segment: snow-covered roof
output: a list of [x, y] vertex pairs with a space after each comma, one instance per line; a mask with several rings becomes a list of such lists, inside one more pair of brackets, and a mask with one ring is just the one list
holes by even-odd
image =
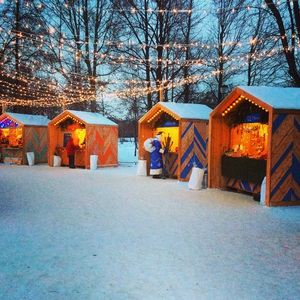
[[94, 112], [90, 112], [71, 110], [67, 110], [67, 111], [83, 121], [84, 122], [88, 124], [101, 125], [117, 125], [117, 124], [102, 115], [102, 114]]
[[271, 106], [275, 109], [293, 109], [300, 110], [300, 88], [296, 88], [288, 87], [287, 88], [281, 87], [254, 86], [239, 86], [237, 87], [249, 94], [253, 95], [253, 96]]
[[212, 109], [205, 105], [201, 104], [182, 103], [168, 102], [159, 102], [160, 104], [180, 117], [184, 119], [193, 119], [208, 120]]
[[39, 126], [47, 126], [50, 120], [46, 117], [45, 116], [37, 115], [24, 114], [7, 112], [6, 113], [2, 115], [1, 120], [5, 115], [15, 120], [24, 125]]

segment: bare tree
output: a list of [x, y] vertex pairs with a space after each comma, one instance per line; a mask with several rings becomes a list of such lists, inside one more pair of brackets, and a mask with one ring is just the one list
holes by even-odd
[[248, 37], [248, 41], [246, 42], [245, 49], [248, 50], [244, 55], [246, 65], [245, 74], [247, 79], [246, 81], [248, 86], [255, 85], [260, 85], [283, 84], [285, 75], [282, 70], [282, 55], [276, 51], [275, 52], [277, 42], [273, 36], [273, 27], [274, 27], [267, 11], [260, 6], [260, 1], [254, 1], [251, 6], [244, 10], [246, 14], [244, 28], [245, 32]]
[[[114, 1], [114, 8], [118, 13], [123, 25], [118, 31], [120, 34], [119, 40], [133, 41], [135, 45], [126, 43], [120, 47], [114, 47], [114, 52], [123, 54], [130, 63], [129, 68], [127, 64], [121, 69], [123, 75], [127, 73], [129, 81], [132, 75], [142, 83], [141, 90], [148, 91], [147, 96], [146, 107], [148, 111], [157, 101], [168, 101], [170, 97], [174, 101], [183, 101], [187, 102], [189, 98], [190, 86], [189, 77], [191, 73], [192, 65], [190, 62], [194, 56], [190, 44], [195, 35], [195, 28], [192, 24], [196, 22], [196, 17], [192, 19], [193, 5], [193, 1], [178, 1], [163, 0], [156, 1], [141, 0], [137, 1]], [[185, 87], [181, 90], [176, 83], [181, 78], [185, 84], [180, 84]]]
[[297, 58], [297, 52], [296, 48], [299, 41], [300, 29], [300, 16], [299, 1], [287, 1], [280, 5], [271, 0], [264, 0], [270, 13], [273, 17], [274, 21], [277, 26], [277, 33], [278, 41], [281, 42], [282, 47], [282, 51], [284, 55], [288, 69], [288, 74], [293, 80], [295, 86], [300, 87], [299, 61]]
[[30, 113], [40, 112], [40, 108], [35, 108], [42, 106], [40, 99], [51, 98], [57, 98], [56, 91], [49, 86], [47, 78], [47, 74], [40, 75], [40, 65], [36, 62], [39, 58], [41, 39], [39, 37], [44, 34], [43, 28], [40, 27], [39, 20], [40, 11], [36, 5], [36, 1], [32, 1], [30, 6], [27, 2], [20, 0], [15, 1], [9, 1], [1, 4], [1, 31], [0, 37], [1, 49], [0, 56], [1, 60], [0, 75], [0, 90], [2, 101], [7, 104], [10, 110], [18, 112], [32, 112]]
[[243, 72], [242, 68], [237, 66], [235, 61], [230, 58], [237, 56], [236, 57], [242, 53], [242, 49], [239, 47], [239, 43], [245, 38], [245, 29], [244, 31], [245, 15], [242, 10], [245, 6], [245, 0], [213, 0], [217, 12], [215, 16], [217, 22], [212, 22], [212, 26], [210, 28], [210, 37], [207, 42], [214, 46], [211, 50], [210, 56], [211, 60], [210, 64], [211, 72], [214, 76], [214, 82], [209, 78], [206, 83], [210, 86], [211, 93], [212, 91], [215, 95], [215, 100], [216, 104], [221, 102], [225, 94], [225, 90], [230, 84], [233, 77]]
[[107, 13], [110, 4], [104, 0], [97, 0], [93, 1], [83, 0], [66, 1], [65, 5], [58, 0], [41, 0], [47, 9], [47, 12], [52, 14], [52, 18], [46, 19], [44, 14], [44, 24], [53, 30], [48, 32], [45, 38], [44, 54], [43, 58], [47, 64], [56, 72], [56, 76], [63, 82], [62, 87], [64, 100], [66, 104], [75, 105], [81, 109], [95, 111], [99, 109], [97, 106], [97, 96], [99, 92], [108, 83], [105, 79], [110, 72], [108, 68], [103, 67], [107, 53], [107, 42], [109, 39], [110, 29], [112, 25], [112, 15]]
[[[187, 13], [182, 15], [178, 20], [175, 40], [180, 46], [179, 48], [175, 48], [168, 56], [169, 59], [174, 62], [179, 61], [179, 64], [175, 63], [168, 64], [166, 70], [167, 77], [169, 82], [175, 82], [175, 88], [171, 85], [171, 98], [173, 102], [185, 102], [183, 103], [195, 102], [197, 97], [197, 85], [199, 81], [190, 79], [201, 75], [205, 69], [203, 66], [199, 67], [197, 62], [201, 61], [205, 55], [200, 43], [204, 32], [200, 29], [207, 15], [199, 13], [201, 10], [196, 6], [197, 2], [193, 0], [188, 1], [184, 1], [184, 7]], [[176, 86], [176, 81], [181, 81], [180, 85]]]
[[[124, 43], [120, 48], [118, 43], [111, 44], [111, 53], [117, 56], [122, 55], [126, 64], [121, 66], [121, 71], [123, 74], [122, 79], [130, 82], [133, 77], [140, 80], [145, 88], [149, 92], [147, 93], [146, 106], [149, 110], [152, 106], [151, 81], [151, 38], [152, 38], [150, 30], [150, 22], [153, 17], [152, 7], [149, 4], [149, 0], [143, 1], [126, 1], [122, 2], [118, 1], [113, 1], [113, 8], [116, 12], [116, 21], [115, 30], [117, 33], [116, 42]], [[131, 90], [131, 87], [129, 87], [129, 94]]]

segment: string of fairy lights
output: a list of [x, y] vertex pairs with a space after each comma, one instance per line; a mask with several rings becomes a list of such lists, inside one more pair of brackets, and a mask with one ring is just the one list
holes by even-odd
[[[14, 66], [6, 63], [5, 55], [0, 65], [0, 75], [5, 80], [0, 80], [0, 102], [10, 105], [35, 106], [48, 107], [66, 105], [95, 99], [95, 92], [86, 83], [96, 79], [80, 74], [70, 73], [66, 70], [60, 70], [72, 76], [73, 81], [63, 84], [56, 77], [58, 71], [48, 66], [44, 66], [41, 60], [31, 60], [26, 63], [33, 72], [40, 72], [48, 75], [46, 80], [41, 77], [29, 75], [21, 71], [16, 72]], [[130, 56], [116, 56], [106, 53], [87, 53], [96, 59], [103, 59], [103, 65], [117, 64], [130, 67], [149, 66], [154, 69], [160, 66], [179, 68], [183, 66], [208, 67], [221, 61], [228, 64], [231, 70], [239, 69], [247, 66], [249, 59], [258, 61], [264, 58], [280, 54], [284, 51], [298, 51], [300, 44], [299, 41], [292, 47], [284, 50], [279, 44], [270, 51], [257, 52], [249, 54], [246, 50], [242, 55], [226, 57], [192, 59], [186, 60], [182, 59], [167, 59], [161, 60], [153, 59], [145, 60]], [[189, 84], [195, 84], [202, 80], [215, 76], [221, 71], [208, 71], [203, 75], [194, 75], [187, 78], [182, 78], [171, 80], [165, 80], [159, 84], [152, 82], [129, 80], [109, 80], [109, 84], [129, 86], [128, 88], [111, 91], [99, 81], [101, 91], [105, 96], [123, 98], [135, 96], [142, 97], [149, 93], [158, 93], [161, 88], [172, 89]], [[26, 32], [10, 30], [6, 34], [0, 26], [2, 38], [12, 39], [12, 35], [16, 35], [21, 43], [29, 42], [32, 48], [43, 49], [45, 55], [52, 50], [59, 49], [61, 61], [68, 60], [68, 55], [78, 54], [79, 60], [78, 43], [84, 46], [85, 42], [70, 42], [63, 38], [56, 42], [49, 43], [43, 35], [36, 35]], [[105, 45], [119, 48], [126, 47], [136, 47], [143, 48], [150, 47], [154, 49], [161, 47], [165, 49], [173, 48], [178, 49], [197, 48], [207, 50], [219, 47], [221, 45], [196, 42], [185, 44], [175, 43], [150, 45], [137, 43], [133, 41], [107, 41]], [[251, 45], [272, 41], [275, 45], [280, 39], [287, 37], [270, 36], [263, 39], [250, 40], [241, 42], [230, 41], [222, 44], [221, 47], [229, 47], [235, 45], [242, 49]], [[149, 9], [148, 12], [165, 13], [192, 13], [192, 10], [186, 9], [158, 10]], [[226, 10], [233, 13], [244, 8], [249, 11], [256, 7], [249, 5], [244, 7], [226, 8]], [[141, 10], [133, 7], [125, 12], [136, 13]], [[210, 14], [213, 10], [201, 8], [201, 13]], [[55, 28], [49, 28], [49, 34], [55, 34]], [[289, 1], [291, 6], [299, 0]], [[276, 5], [282, 5], [283, 1], [276, 1]], [[265, 9], [267, 4], [263, 3], [261, 7]], [[30, 6], [30, 2], [26, 2], [26, 7]], [[114, 10], [106, 9], [107, 13]], [[291, 37], [296, 40], [297, 35]]]
[[[38, 106], [60, 106], [59, 94], [63, 94], [65, 98], [64, 103], [69, 104], [94, 99], [94, 94], [90, 89], [81, 87], [73, 83], [73, 88], [68, 88], [68, 85], [64, 85], [60, 87], [54, 83], [44, 83], [36, 77], [30, 79], [27, 74], [19, 72], [17, 76], [12, 76], [9, 74], [4, 72], [0, 72], [1, 75], [5, 75], [13, 80], [17, 79], [27, 84], [27, 88], [23, 87], [19, 85], [17, 86], [6, 81], [0, 80], [0, 86], [5, 93], [0, 93], [0, 98], [5, 99], [7, 104]], [[111, 98], [114, 95], [121, 98], [132, 96], [133, 92], [136, 97], [146, 96], [144, 95], [148, 93], [155, 93], [159, 92], [159, 87], [155, 86], [150, 88], [141, 87], [132, 89], [132, 86], [137, 86], [139, 82], [135, 80], [110, 80], [110, 84], [123, 84], [130, 87], [127, 89], [119, 90], [111, 94]], [[254, 60], [258, 61], [264, 57], [282, 53], [282, 49], [273, 49], [272, 51], [267, 53], [249, 54], [242, 55], [235, 57], [222, 58], [223, 61], [237, 63], [237, 66], [231, 66], [231, 70], [242, 68], [246, 66], [250, 57]], [[167, 80], [168, 84], [162, 83], [165, 89], [173, 89], [188, 84], [193, 84], [216, 75], [218, 71], [209, 71], [206, 75], [198, 76], [197, 75], [191, 76], [187, 79], [183, 79]], [[219, 59], [204, 59], [200, 60], [193, 60], [184, 62], [185, 65], [196, 65], [198, 66], [216, 63]], [[6, 95], [12, 95], [17, 93], [26, 99], [29, 95], [33, 94], [34, 97], [39, 99], [38, 103], [32, 100], [23, 100], [12, 97], [8, 100]], [[184, 63], [183, 62], [173, 61], [165, 61], [163, 65], [171, 64], [179, 67]], [[128, 65], [137, 65], [142, 62], [131, 59], [127, 61]], [[126, 63], [125, 59], [120, 59], [114, 59], [122, 64]], [[107, 88], [103, 88], [102, 92], [108, 96], [109, 92]], [[42, 92], [43, 89], [48, 90], [48, 93]], [[79, 74], [75, 79], [75, 80], [81, 77]], [[29, 85], [31, 89], [27, 89]], [[144, 81], [143, 84], [148, 83]]]
[[[50, 107], [53, 106], [61, 106], [61, 102], [67, 105], [83, 101], [88, 101], [94, 98], [94, 94], [88, 89], [78, 89], [77, 92], [69, 91], [68, 96], [61, 96], [57, 92], [57, 96], [49, 94], [43, 97], [39, 97], [39, 101], [37, 102], [33, 100], [24, 100], [13, 98], [7, 101], [7, 104], [21, 105], [40, 106]], [[150, 87], [152, 88], [144, 87], [135, 87], [134, 89], [130, 88], [116, 91], [110, 94], [108, 90], [104, 92], [107, 97], [114, 97], [123, 98], [135, 96], [136, 97], [142, 97], [149, 93], [158, 93], [161, 87], [157, 86]], [[196, 76], [198, 75], [191, 76], [187, 78], [176, 79], [172, 81], [166, 80], [162, 83], [164, 89], [173, 89], [185, 85], [194, 84], [202, 80], [205, 80], [209, 78], [217, 75], [220, 71], [212, 71], [205, 75]], [[244, 63], [235, 66], [231, 66], [231, 70], [239, 69], [247, 65], [247, 61], [242, 62]], [[131, 86], [135, 86], [139, 82], [135, 80], [126, 81], [126, 85]], [[23, 94], [24, 97], [28, 97], [28, 92], [24, 89]], [[66, 90], [62, 89], [65, 95]], [[116, 82], [117, 85], [120, 81]], [[0, 85], [1, 87], [1, 80]]]
[[[206, 7], [207, 4], [203, 3], [192, 9], [190, 8], [185, 9], [181, 8], [176, 8], [166, 9], [160, 8], [154, 9], [150, 7], [148, 9], [140, 8], [133, 6], [130, 8], [107, 8], [105, 12], [120, 12], [133, 13], [144, 12], [155, 13], [153, 12], [160, 13], [165, 13], [172, 14], [185, 13], [190, 14], [193, 12], [201, 12], [206, 14], [214, 12], [223, 10], [231, 12], [235, 12], [242, 9], [250, 10], [253, 8], [257, 8], [257, 6], [252, 4], [246, 5], [242, 5], [238, 7], [235, 6], [231, 7], [226, 4], [226, 7], [210, 8]], [[294, 0], [286, 1], [278, 0], [274, 1], [274, 5], [279, 6], [288, 2], [292, 6], [300, 0]], [[54, 8], [56, 4], [51, 3], [51, 7], [45, 3], [41, 3], [37, 6], [41, 9], [45, 6], [52, 8]], [[63, 5], [67, 8], [75, 5], [70, 4], [72, 3], [65, 2]], [[262, 8], [267, 8], [268, 4], [264, 2], [258, 6]], [[30, 7], [31, 3], [28, 1], [26, 1], [25, 4], [26, 7]], [[4, 0], [0, 0], [0, 4], [4, 4]], [[78, 11], [81, 10], [80, 6], [77, 7]]]
[[[188, 48], [198, 48], [205, 49], [218, 48], [221, 44], [214, 43], [195, 42], [191, 42], [187, 44], [181, 43], [150, 44], [138, 43], [134, 41], [129, 40], [127, 41], [108, 41], [104, 43], [108, 46], [113, 46], [119, 49], [127, 47], [135, 47], [143, 49], [150, 48], [157, 49], [161, 47], [165, 50], [173, 48], [186, 50]], [[46, 43], [45, 38], [43, 35], [34, 34], [22, 31], [10, 30], [6, 33], [2, 32], [2, 38], [10, 38], [14, 34], [24, 41], [28, 39], [33, 46], [35, 41], [40, 44], [34, 47], [44, 47]], [[229, 46], [237, 45], [240, 47], [246, 46], [250, 44], [261, 44], [269, 40], [271, 40], [276, 42], [286, 37], [284, 36], [275, 36], [271, 35], [264, 38], [251, 39], [237, 42], [233, 41], [223, 42], [221, 45], [224, 47]], [[56, 48], [61, 50], [65, 50], [73, 52], [78, 51], [76, 44], [80, 44], [84, 45], [91, 42], [81, 41], [74, 41], [68, 42], [67, 39], [62, 38], [56, 43], [51, 40], [51, 45], [48, 45], [49, 48]], [[106, 53], [93, 53], [89, 53], [93, 55], [97, 55], [100, 57], [110, 56]], [[297, 34], [295, 33], [291, 35], [291, 38], [297, 38]], [[54, 33], [55, 29], [51, 27], [48, 31]], [[0, 32], [4, 29], [0, 27]], [[295, 46], [299, 48], [299, 43]]]

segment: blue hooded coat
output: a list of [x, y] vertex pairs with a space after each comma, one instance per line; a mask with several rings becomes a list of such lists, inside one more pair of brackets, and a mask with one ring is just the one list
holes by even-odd
[[162, 148], [161, 143], [156, 137], [153, 142], [155, 149], [151, 154], [151, 160], [150, 171], [150, 175], [158, 175], [162, 174], [163, 161], [162, 160], [162, 154], [160, 151]]

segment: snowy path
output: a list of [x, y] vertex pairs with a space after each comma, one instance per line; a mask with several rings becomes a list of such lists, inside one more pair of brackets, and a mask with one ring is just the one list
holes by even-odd
[[181, 183], [175, 180], [156, 180], [149, 177], [136, 176], [136, 166], [121, 166], [117, 168], [91, 170], [48, 167], [44, 165], [26, 166], [0, 165], [0, 299], [34, 299], [76, 300], [89, 299], [134, 300], [149, 299], [153, 300], [244, 299], [300, 299], [300, 207], [278, 208], [264, 208], [247, 195], [210, 189], [197, 191], [188, 190], [187, 183]]

